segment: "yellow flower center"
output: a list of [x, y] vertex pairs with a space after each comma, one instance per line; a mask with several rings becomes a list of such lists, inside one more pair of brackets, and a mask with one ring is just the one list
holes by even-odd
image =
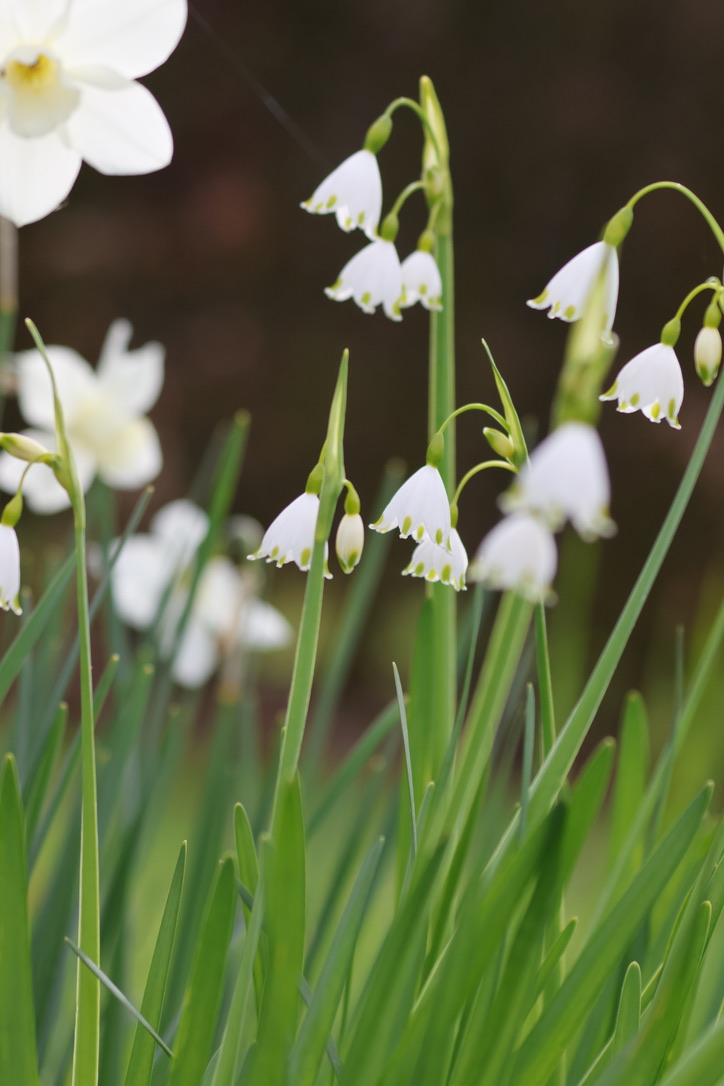
[[26, 63], [16, 60], [10, 60], [4, 69], [4, 76], [7, 82], [16, 93], [43, 93], [53, 84], [58, 82], [58, 64], [45, 54], [40, 53], [32, 63]]
[[14, 133], [22, 137], [31, 138], [47, 135], [68, 119], [79, 103], [80, 93], [75, 87], [68, 85], [58, 60], [42, 50], [32, 47], [21, 47], [8, 57], [0, 70], [0, 88], [4, 89], [7, 96], [7, 118]]

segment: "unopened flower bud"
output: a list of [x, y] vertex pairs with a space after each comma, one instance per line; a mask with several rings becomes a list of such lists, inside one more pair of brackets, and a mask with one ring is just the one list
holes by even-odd
[[360, 560], [364, 544], [364, 526], [360, 513], [353, 514], [345, 513], [339, 524], [336, 536], [336, 553], [341, 568], [345, 574], [351, 573]]
[[16, 433], [4, 433], [0, 438], [0, 446], [11, 455], [18, 459], [29, 462], [33, 462], [47, 455], [50, 451], [37, 441], [22, 434]]
[[494, 452], [504, 460], [513, 462], [515, 454], [515, 448], [512, 442], [508, 436], [495, 428], [485, 427], [483, 430], [483, 434]]
[[722, 340], [718, 327], [704, 326], [699, 332], [695, 341], [694, 350], [694, 359], [697, 372], [703, 384], [708, 387], [712, 384], [717, 375], [722, 356]]

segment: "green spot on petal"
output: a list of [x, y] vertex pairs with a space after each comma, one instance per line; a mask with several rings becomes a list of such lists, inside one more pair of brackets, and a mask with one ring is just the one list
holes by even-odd
[[424, 562], [419, 562], [414, 569], [414, 576], [421, 577], [424, 573]]
[[660, 417], [661, 413], [661, 406], [658, 400], [651, 406], [650, 416], [653, 421], [657, 421]]
[[309, 564], [311, 556], [311, 548], [306, 548], [302, 550], [300, 558], [300, 564], [303, 568]]
[[357, 220], [357, 224], [358, 226], [362, 226], [364, 222], [365, 218], [365, 213], [366, 212], [362, 211], [358, 214]]
[[630, 405], [635, 408], [639, 405], [640, 401], [640, 397], [638, 393], [634, 393], [631, 397], [630, 401]]
[[529, 304], [535, 306], [540, 306], [544, 304], [548, 296], [548, 292], [547, 287], [538, 297], [529, 300]]
[[337, 195], [333, 195], [329, 197], [326, 205], [327, 209], [333, 209], [337, 202]]
[[273, 560], [277, 558], [279, 554], [279, 547], [275, 546], [270, 553], [269, 557]]
[[441, 574], [441, 580], [444, 582], [449, 582], [452, 574], [451, 566], [448, 564], [443, 567]]
[[361, 305], [366, 306], [370, 305], [371, 299], [371, 293], [368, 291], [361, 296], [360, 301]]
[[442, 545], [443, 540], [443, 536], [442, 529], [438, 529], [435, 536], [435, 541], [438, 545]]
[[423, 538], [425, 530], [423, 525], [418, 525], [416, 530], [415, 535], [418, 541], [421, 541]]
[[563, 311], [563, 316], [566, 320], [571, 321], [575, 318], [576, 313], [575, 306], [570, 305]]
[[411, 526], [412, 522], [410, 517], [406, 516], [403, 521], [402, 528], [402, 534], [405, 535], [409, 533]]

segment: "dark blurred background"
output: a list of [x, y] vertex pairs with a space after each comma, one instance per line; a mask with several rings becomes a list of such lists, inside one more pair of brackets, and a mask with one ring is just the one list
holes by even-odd
[[[144, 81], [160, 101], [175, 134], [175, 161], [159, 174], [133, 178], [104, 178], [85, 166], [65, 208], [21, 232], [21, 314], [33, 316], [47, 342], [71, 345], [94, 362], [108, 326], [117, 315], [132, 320], [136, 345], [155, 338], [167, 345], [167, 381], [154, 415], [167, 460], [154, 497], [155, 506], [186, 493], [217, 421], [240, 407], [250, 410], [253, 424], [236, 508], [267, 523], [301, 488], [317, 457], [341, 351], [351, 351], [346, 471], [359, 488], [369, 519], [383, 464], [395, 455], [417, 468], [425, 452], [427, 321], [419, 306], [407, 311], [401, 325], [324, 298], [323, 290], [364, 241], [298, 209], [327, 172], [361, 145], [368, 124], [398, 95], [416, 96], [420, 74], [432, 77], [447, 117], [456, 197], [458, 400], [496, 398], [479, 338], [486, 337], [523, 416], [545, 428], [568, 329], [525, 307], [562, 263], [597, 237], [604, 223], [637, 188], [656, 179], [673, 179], [691, 186], [717, 215], [724, 215], [721, 71], [724, 5], [714, 0], [558, 0], [509, 4], [470, 0], [373, 0], [359, 4], [198, 0], [179, 48], [165, 66]], [[601, 549], [592, 653], [607, 634], [654, 537], [693, 446], [710, 394], [696, 380], [690, 352], [704, 306], [692, 305], [679, 343], [686, 388], [679, 432], [606, 408], [600, 425], [612, 472], [612, 511], [620, 533]], [[719, 434], [686, 519], [603, 714], [603, 724], [612, 727], [626, 686], [649, 682], [669, 706], [675, 624], [691, 626], [722, 596], [724, 434]], [[652, 343], [691, 286], [722, 268], [722, 255], [695, 209], [676, 194], [658, 193], [642, 201], [625, 247], [618, 318], [621, 363]], [[377, 618], [351, 687], [350, 702], [373, 705], [390, 694], [389, 659], [405, 657], [422, 586], [396, 577], [410, 550], [396, 542], [382, 619]], [[380, 159], [387, 206], [419, 170], [420, 134], [416, 119], [402, 110]], [[462, 502], [461, 531], [470, 552], [497, 517], [495, 499], [506, 480], [490, 476], [471, 484]], [[564, 568], [559, 608], [551, 616], [560, 667], [583, 644], [573, 601], [563, 598]], [[460, 470], [486, 455], [476, 418], [468, 416], [459, 427]], [[404, 210], [399, 248], [405, 256], [425, 223], [421, 199], [412, 198]], [[300, 593], [304, 578], [289, 569], [275, 578], [274, 591]], [[582, 548], [569, 544], [573, 564]]]

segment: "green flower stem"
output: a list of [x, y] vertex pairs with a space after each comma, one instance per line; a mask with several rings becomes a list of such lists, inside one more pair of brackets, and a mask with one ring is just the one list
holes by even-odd
[[417, 180], [407, 185], [398, 196], [388, 214], [397, 216], [407, 200], [414, 192], [425, 190], [427, 184], [422, 180]]
[[439, 432], [443, 433], [449, 424], [456, 418], [464, 413], [474, 410], [483, 412], [488, 414], [500, 425], [507, 431], [510, 429], [507, 420], [496, 410], [485, 404], [476, 402], [463, 405], [451, 412], [439, 428]]
[[540, 602], [535, 608], [534, 619], [536, 654], [536, 662], [538, 678], [540, 706], [539, 704], [543, 760], [549, 755], [555, 741], [555, 722], [553, 694], [546, 623], [545, 606]]
[[453, 498], [452, 505], [457, 505], [463, 489], [471, 479], [484, 470], [497, 467], [508, 471], [517, 474], [517, 469], [510, 462], [503, 460], [491, 460], [480, 463], [468, 470], [459, 483]]
[[639, 190], [631, 197], [626, 206], [632, 209], [639, 200], [650, 193], [656, 191], [668, 189], [676, 191], [685, 196], [699, 211], [711, 229], [721, 250], [724, 254], [724, 232], [716, 219], [706, 206], [694, 192], [680, 183], [668, 181], [659, 181], [646, 186]]
[[[18, 295], [17, 286], [18, 272], [17, 229], [11, 221], [0, 215], [0, 370], [13, 343], [17, 315]], [[0, 387], [0, 419], [4, 402], [4, 395]]]
[[690, 291], [681, 303], [675, 315], [674, 320], [681, 320], [684, 313], [693, 299], [706, 290], [710, 290], [714, 292], [721, 290], [722, 283], [715, 277], [712, 277], [705, 282], [699, 284]]
[[440, 149], [438, 143], [435, 132], [422, 106], [416, 100], [406, 97], [399, 97], [392, 101], [385, 111], [384, 116], [391, 117], [398, 108], [407, 108], [414, 112], [423, 125], [426, 136], [430, 138], [436, 146], [438, 153]]

